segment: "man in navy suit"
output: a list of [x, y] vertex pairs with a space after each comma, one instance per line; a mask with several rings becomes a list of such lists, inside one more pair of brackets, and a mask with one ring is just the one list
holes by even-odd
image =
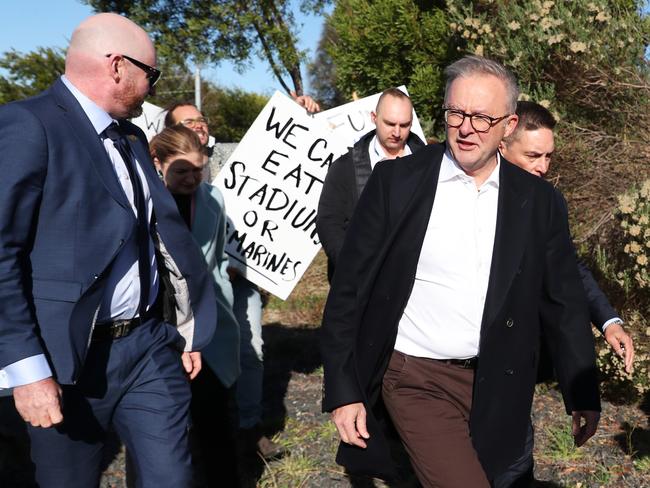
[[200, 350], [211, 338], [217, 320], [213, 290], [202, 256], [177, 211], [175, 203], [154, 172], [143, 133], [124, 119], [139, 115], [143, 101], [160, 76], [152, 42], [140, 27], [118, 14], [100, 14], [83, 21], [74, 32], [67, 52], [65, 75], [39, 96], [0, 107], [0, 288], [0, 388], [13, 387], [16, 408], [28, 425], [37, 481], [41, 487], [91, 487], [99, 484], [102, 449], [109, 426], [113, 425], [133, 456], [140, 486], [189, 486], [192, 471], [186, 435], [190, 392], [189, 381], [201, 368]]

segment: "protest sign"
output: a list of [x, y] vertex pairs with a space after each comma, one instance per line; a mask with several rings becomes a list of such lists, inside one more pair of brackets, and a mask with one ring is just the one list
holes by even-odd
[[232, 265], [236, 266], [246, 278], [282, 299], [286, 299], [321, 247], [315, 227], [318, 201], [327, 170], [334, 159], [326, 137], [328, 132], [322, 121], [316, 119], [284, 94], [276, 92], [256, 119], [213, 183], [223, 193], [228, 217], [226, 247]]
[[[381, 92], [319, 113], [314, 116], [325, 122], [332, 134], [326, 138], [337, 145], [332, 147], [336, 158], [341, 155], [364, 135], [375, 128], [370, 115], [376, 108]], [[425, 141], [425, 137], [415, 111], [413, 111], [413, 120], [411, 131]], [[407, 88], [403, 85], [397, 88], [408, 94]]]
[[145, 134], [149, 142], [155, 135], [163, 130], [164, 126], [164, 119], [166, 112], [166, 110], [160, 107], [145, 101], [142, 107], [142, 114], [135, 118], [131, 119], [131, 122], [138, 126]]

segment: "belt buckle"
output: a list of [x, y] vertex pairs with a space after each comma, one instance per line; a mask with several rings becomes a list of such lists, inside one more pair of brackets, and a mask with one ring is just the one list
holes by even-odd
[[130, 322], [128, 320], [124, 320], [126, 321], [121, 322], [118, 327], [114, 336], [114, 338], [119, 338], [123, 337], [128, 334]]

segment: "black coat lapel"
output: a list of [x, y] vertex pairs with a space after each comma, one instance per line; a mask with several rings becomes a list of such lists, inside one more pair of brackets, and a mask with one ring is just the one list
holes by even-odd
[[526, 225], [531, 217], [532, 203], [531, 199], [530, 188], [512, 164], [501, 158], [500, 181], [495, 238], [490, 275], [482, 323], [482, 335], [492, 323], [503, 304], [505, 298], [520, 265], [528, 236]]
[[118, 203], [124, 207], [130, 209], [130, 205], [113, 169], [111, 162], [101, 141], [92, 124], [78, 102], [59, 78], [54, 84], [51, 90], [56, 103], [62, 111], [65, 119], [71, 128], [70, 134], [77, 138], [80, 144], [88, 153], [89, 159], [107, 190]]

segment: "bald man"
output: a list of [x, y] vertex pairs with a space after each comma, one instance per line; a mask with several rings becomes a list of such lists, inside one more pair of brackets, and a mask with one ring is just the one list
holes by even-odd
[[73, 33], [67, 54], [65, 73], [52, 87], [36, 97], [0, 107], [0, 272], [0, 388], [14, 388], [15, 407], [27, 424], [39, 487], [87, 488], [99, 485], [102, 450], [108, 428], [113, 425], [133, 456], [139, 487], [191, 486], [191, 466], [187, 438], [190, 380], [201, 370], [200, 348], [210, 340], [216, 323], [214, 291], [201, 254], [176, 209], [173, 199], [155, 174], [143, 132], [125, 119], [139, 115], [143, 102], [159, 78], [155, 49], [146, 32], [128, 19], [114, 14], [100, 14], [83, 21]]
[[328, 277], [331, 281], [347, 228], [361, 193], [376, 164], [381, 161], [409, 155], [425, 145], [417, 135], [411, 132], [413, 109], [412, 103], [408, 95], [394, 87], [385, 90], [379, 98], [375, 111], [371, 113], [371, 119], [376, 128], [361, 138], [350, 150], [335, 161], [330, 168], [324, 183], [319, 202], [316, 227], [325, 252], [328, 258]]

